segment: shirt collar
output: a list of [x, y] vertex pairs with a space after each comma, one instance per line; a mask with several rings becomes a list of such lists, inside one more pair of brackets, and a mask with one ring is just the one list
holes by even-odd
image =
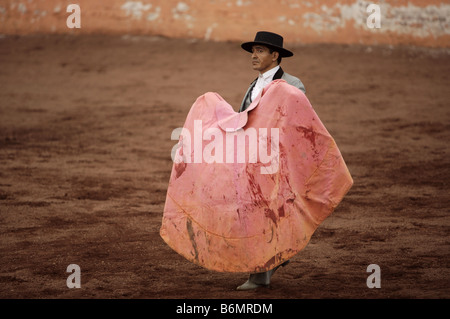
[[277, 71], [278, 71], [280, 67], [278, 64], [277, 66], [269, 70], [264, 73], [259, 75], [259, 77], [265, 80], [266, 80], [274, 76]]

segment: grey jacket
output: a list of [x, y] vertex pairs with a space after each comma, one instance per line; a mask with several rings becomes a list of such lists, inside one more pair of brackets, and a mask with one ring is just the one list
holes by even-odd
[[[300, 89], [303, 93], [307, 93], [304, 86], [300, 79], [297, 78], [289, 74], [284, 72], [281, 67], [280, 67], [278, 71], [274, 74], [273, 80], [279, 79], [283, 79], [284, 80], [289, 84]], [[256, 85], [257, 79], [255, 79], [251, 84], [247, 91], [241, 104], [239, 112], [241, 112], [245, 110], [251, 103], [251, 93], [255, 85]]]

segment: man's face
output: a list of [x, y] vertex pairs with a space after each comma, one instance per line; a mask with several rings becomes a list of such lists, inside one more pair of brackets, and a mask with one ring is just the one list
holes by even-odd
[[256, 45], [252, 47], [252, 68], [260, 72], [261, 74], [269, 70], [277, 65], [278, 52], [275, 51], [271, 53], [268, 47], [260, 45]]

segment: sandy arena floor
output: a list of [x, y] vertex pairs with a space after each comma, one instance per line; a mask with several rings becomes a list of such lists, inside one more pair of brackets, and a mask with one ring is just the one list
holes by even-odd
[[[206, 43], [201, 41], [173, 40], [155, 37], [59, 36], [32, 36], [28, 37], [2, 37], [0, 43], [0, 298], [434, 298], [450, 298], [450, 198], [449, 187], [450, 173], [449, 144], [450, 134], [450, 55], [441, 51], [405, 48], [317, 45], [291, 47], [295, 56], [282, 62], [284, 70], [301, 78], [307, 89], [307, 95], [322, 121], [335, 139], [354, 178], [354, 186], [335, 211], [318, 229], [305, 249], [276, 273], [269, 288], [240, 293], [234, 289], [248, 278], [246, 274], [217, 273], [203, 269], [187, 261], [169, 248], [158, 235], [171, 168], [170, 150], [177, 143], [170, 139], [172, 129], [182, 126], [190, 107], [197, 97], [209, 91], [215, 91], [237, 108], [249, 84], [256, 76], [250, 65], [250, 55], [239, 48], [239, 43]], [[78, 264], [81, 269], [81, 289], [69, 289], [66, 285], [68, 264]], [[369, 289], [366, 285], [368, 264], [378, 264], [381, 269], [381, 289]]]

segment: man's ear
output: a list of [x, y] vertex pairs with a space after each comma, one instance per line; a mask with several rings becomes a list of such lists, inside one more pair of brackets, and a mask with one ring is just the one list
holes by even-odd
[[279, 52], [275, 51], [273, 51], [272, 54], [272, 61], [277, 61], [279, 56]]

